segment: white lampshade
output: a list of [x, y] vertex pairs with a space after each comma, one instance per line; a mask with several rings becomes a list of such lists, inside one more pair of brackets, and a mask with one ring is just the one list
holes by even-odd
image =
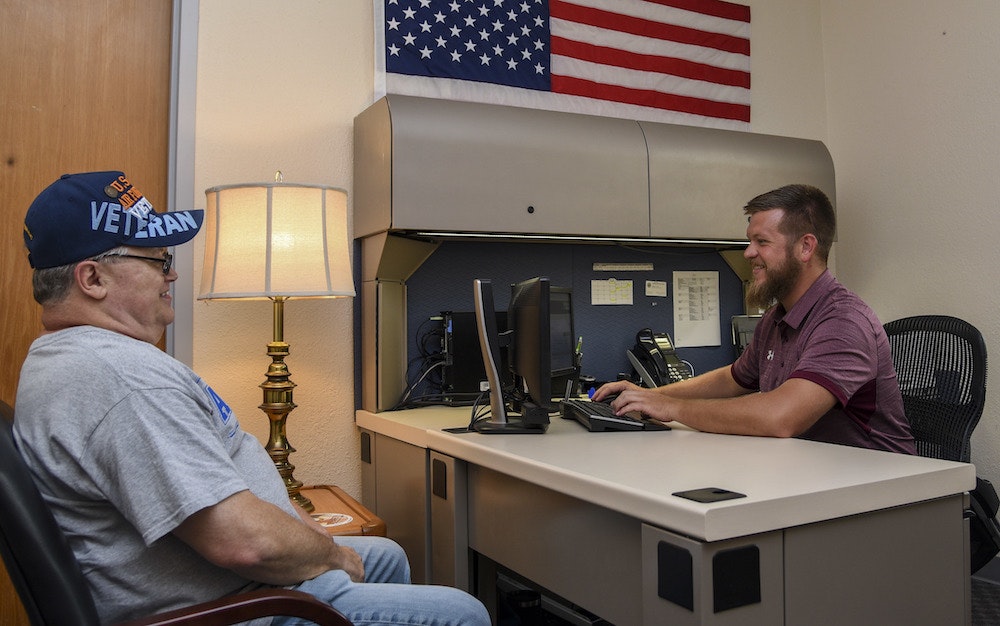
[[347, 225], [347, 196], [345, 191], [333, 187], [276, 182], [220, 186], [205, 190], [207, 198], [205, 226], [206, 238], [205, 258], [199, 299], [296, 297], [330, 297], [355, 295], [349, 255]]

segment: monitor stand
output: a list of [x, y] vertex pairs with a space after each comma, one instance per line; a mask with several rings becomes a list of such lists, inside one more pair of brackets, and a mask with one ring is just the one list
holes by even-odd
[[489, 420], [478, 422], [473, 426], [474, 430], [483, 434], [541, 434], [546, 432], [549, 424], [548, 412], [542, 407], [530, 402], [523, 402], [521, 406], [521, 415], [518, 416], [503, 412], [503, 421], [493, 421]]
[[474, 430], [482, 434], [544, 434], [547, 430], [549, 424], [525, 424], [519, 419], [512, 419], [509, 415], [507, 422], [499, 423], [488, 421], [477, 422], [473, 427]]

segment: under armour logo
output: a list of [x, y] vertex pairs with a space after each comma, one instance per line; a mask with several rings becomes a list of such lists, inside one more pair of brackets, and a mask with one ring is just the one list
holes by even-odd
[[767, 354], [766, 359], [769, 361], [773, 360], [774, 355], [774, 351], [773, 350], [769, 350]]

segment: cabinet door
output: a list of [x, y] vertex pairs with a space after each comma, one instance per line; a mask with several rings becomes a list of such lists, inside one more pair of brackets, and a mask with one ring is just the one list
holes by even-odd
[[471, 565], [469, 560], [467, 520], [467, 462], [431, 450], [430, 455], [430, 540], [431, 548], [430, 559], [431, 583], [456, 587], [471, 592]]
[[641, 129], [635, 121], [498, 106], [392, 96], [389, 105], [392, 121], [392, 228], [501, 233], [596, 234], [626, 236], [649, 235], [646, 151]]
[[641, 122], [649, 148], [650, 212], [651, 236], [708, 240], [745, 240], [747, 222], [741, 208], [750, 200], [760, 194], [791, 183], [809, 184], [822, 189], [835, 204], [834, 169], [832, 159], [825, 146], [818, 141], [707, 128]]
[[429, 577], [427, 550], [428, 516], [427, 505], [427, 450], [380, 434], [375, 434], [375, 458], [374, 459], [376, 514], [386, 523], [387, 535], [402, 546], [410, 561], [412, 582], [419, 584], [426, 583]]

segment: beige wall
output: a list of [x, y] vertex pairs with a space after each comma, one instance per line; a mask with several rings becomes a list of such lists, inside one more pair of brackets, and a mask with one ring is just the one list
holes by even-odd
[[[1000, 4], [992, 0], [938, 0], [916, 4], [907, 0], [822, 0], [822, 16], [830, 150], [837, 168], [840, 226], [838, 272], [842, 280], [861, 294], [885, 321], [916, 314], [948, 314], [966, 319], [982, 330], [994, 364], [1000, 363], [1000, 296], [997, 289], [1000, 260], [1000, 216], [997, 185], [1000, 168], [1000, 65]], [[988, 387], [986, 412], [973, 438], [972, 458], [980, 474], [1000, 484], [1000, 411], [996, 390], [1000, 384], [996, 366]]]
[[[195, 204], [204, 207], [204, 189], [214, 185], [273, 180], [275, 171], [281, 169], [285, 181], [338, 186], [350, 191], [352, 180], [352, 119], [373, 100], [372, 5], [365, 0], [339, 1], [305, 0], [289, 3], [266, 0], [208, 0], [200, 2], [197, 72], [197, 98], [195, 152]], [[291, 346], [286, 362], [297, 385], [293, 395], [298, 408], [291, 413], [287, 430], [290, 443], [299, 451], [291, 457], [297, 478], [308, 484], [337, 484], [356, 496], [360, 494], [360, 464], [353, 409], [353, 300], [290, 300], [285, 306], [285, 339]], [[272, 335], [270, 302], [194, 302], [193, 368], [230, 403], [245, 429], [266, 441], [268, 420], [258, 408], [263, 392], [256, 386], [263, 381], [267, 366], [266, 346]], [[204, 242], [197, 237], [191, 289], [198, 290]]]
[[[963, 316], [982, 328], [991, 348], [1000, 337], [996, 296], [989, 287], [999, 253], [990, 236], [997, 231], [997, 201], [987, 186], [994, 183], [998, 149], [997, 107], [1000, 6], [991, 0], [922, 3], [918, 12], [909, 0], [752, 0], [753, 131], [825, 140], [833, 153], [838, 179], [840, 242], [835, 246], [838, 276], [870, 302], [884, 321], [909, 314], [939, 312]], [[279, 168], [287, 181], [331, 184], [352, 190], [351, 131], [353, 117], [372, 101], [373, 31], [372, 0], [278, 2], [273, 0], [205, 0], [200, 3], [195, 187], [200, 190], [216, 184], [270, 180]], [[351, 305], [349, 301], [293, 302], [286, 306], [286, 338], [293, 350], [288, 362], [297, 387], [289, 431], [297, 477], [307, 483], [337, 483], [356, 496], [361, 490], [352, 404], [353, 374]], [[248, 430], [266, 439], [266, 418], [257, 408], [267, 359], [263, 349], [271, 335], [268, 303], [194, 303], [194, 368], [229, 401]], [[1000, 482], [996, 394], [990, 394], [987, 415], [974, 440], [974, 459], [990, 478]], [[194, 276], [200, 276], [202, 241], [196, 241]]]

